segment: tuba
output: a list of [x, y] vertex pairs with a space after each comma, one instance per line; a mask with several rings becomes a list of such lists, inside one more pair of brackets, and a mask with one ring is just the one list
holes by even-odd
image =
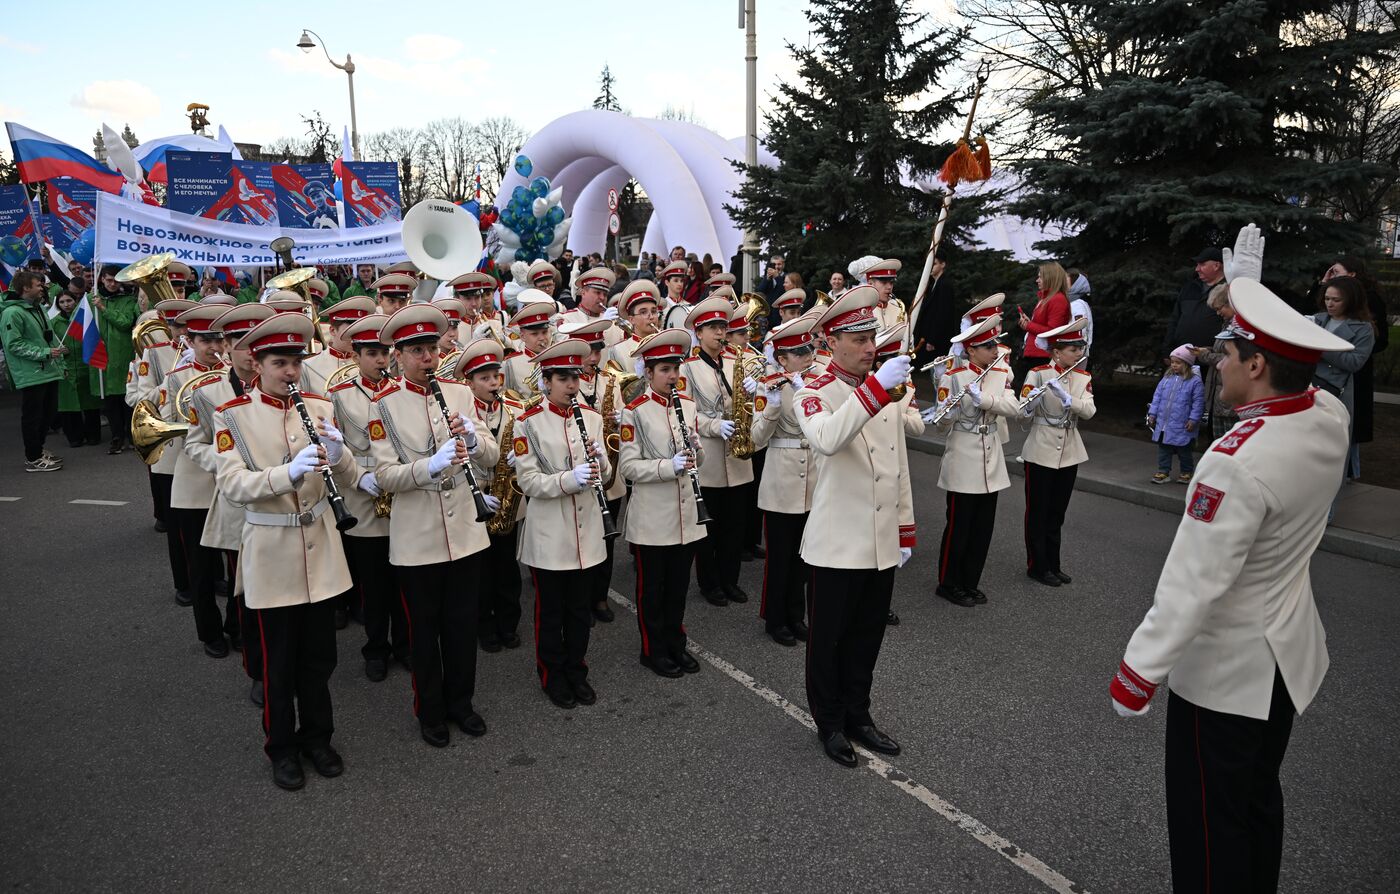
[[173, 299], [177, 297], [170, 283], [166, 269], [176, 259], [173, 251], [149, 256], [126, 266], [115, 275], [117, 281], [124, 284], [132, 284], [141, 288], [151, 300], [149, 305], [153, 306], [161, 301]]
[[144, 320], [136, 325], [132, 333], [132, 340], [137, 359], [145, 355], [146, 350], [155, 345], [169, 342], [173, 337], [170, 326], [158, 316], [150, 319]]
[[155, 404], [148, 399], [144, 399], [137, 402], [133, 410], [130, 427], [130, 436], [132, 443], [141, 459], [149, 466], [156, 464], [160, 459], [167, 444], [174, 439], [182, 437], [188, 432], [190, 426], [186, 424], [170, 423], [164, 420]]
[[461, 207], [442, 199], [425, 199], [418, 202], [403, 217], [401, 235], [404, 252], [425, 278], [415, 291], [418, 300], [429, 301], [439, 282], [450, 280], [464, 273], [476, 270], [482, 256], [483, 244], [478, 220]]
[[488, 534], [495, 536], [500, 536], [510, 532], [515, 526], [523, 492], [519, 488], [514, 469], [510, 464], [508, 450], [512, 450], [514, 417], [506, 403], [501, 403], [505, 419], [501, 429], [499, 441], [501, 448], [497, 464], [493, 470], [493, 476], [488, 492], [499, 501], [500, 507], [486, 523]]
[[183, 383], [176, 393], [174, 400], [174, 408], [176, 413], [193, 427], [197, 422], [191, 406], [194, 389], [208, 383], [220, 380], [229, 374], [227, 369], [211, 371], [200, 375], [193, 375]]
[[764, 297], [757, 293], [744, 293], [743, 298], [746, 304], [745, 318], [748, 324], [748, 339], [750, 343], [759, 341], [766, 331], [770, 305]]
[[733, 435], [728, 442], [728, 452], [736, 459], [749, 459], [757, 449], [752, 438], [752, 423], [756, 400], [744, 390], [743, 382], [746, 377], [752, 376], [756, 378], [764, 373], [766, 366], [765, 359], [746, 350], [735, 357], [733, 377], [731, 384], [732, 406], [731, 420], [735, 426]]

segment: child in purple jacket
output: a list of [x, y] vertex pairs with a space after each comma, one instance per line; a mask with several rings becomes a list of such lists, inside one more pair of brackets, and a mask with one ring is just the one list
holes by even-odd
[[1169, 359], [1170, 367], [1159, 382], [1148, 410], [1147, 423], [1158, 446], [1158, 470], [1152, 477], [1152, 483], [1162, 484], [1169, 481], [1174, 454], [1180, 461], [1180, 474], [1177, 480], [1183, 483], [1190, 482], [1194, 469], [1192, 446], [1204, 409], [1204, 389], [1202, 379], [1193, 363], [1194, 355], [1191, 345], [1184, 345], [1173, 350]]

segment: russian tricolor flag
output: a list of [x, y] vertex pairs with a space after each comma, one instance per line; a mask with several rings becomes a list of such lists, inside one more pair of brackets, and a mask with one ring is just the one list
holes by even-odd
[[171, 150], [206, 152], [229, 152], [235, 160], [241, 160], [241, 154], [225, 130], [220, 125], [218, 137], [213, 139], [197, 134], [183, 134], [158, 138], [138, 145], [133, 151], [133, 156], [146, 172], [149, 182], [167, 182], [166, 155]]
[[72, 315], [66, 335], [81, 343], [84, 363], [92, 367], [105, 371], [107, 364], [107, 351], [100, 335], [95, 315], [90, 305], [88, 297], [84, 296]]
[[21, 180], [26, 183], [37, 183], [56, 177], [70, 177], [110, 193], [119, 194], [125, 181], [122, 175], [109, 169], [77, 148], [13, 122], [6, 122], [6, 128], [10, 139]]

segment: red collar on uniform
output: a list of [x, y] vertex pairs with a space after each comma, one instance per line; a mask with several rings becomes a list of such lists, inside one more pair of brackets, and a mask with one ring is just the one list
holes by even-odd
[[483, 401], [478, 398], [474, 398], [477, 407], [481, 410], [487, 412], [493, 412], [500, 404], [499, 396], [496, 401], [489, 403]]
[[373, 394], [383, 390], [390, 384], [393, 378], [387, 375], [376, 381], [368, 379], [362, 375], [360, 380]]
[[561, 408], [548, 399], [545, 399], [544, 403], [554, 415], [564, 418], [567, 418], [570, 414], [570, 408], [567, 406]]
[[863, 378], [844, 370], [833, 362], [828, 364], [826, 371], [830, 373], [838, 379], [850, 385], [855, 386], [863, 383]]
[[967, 362], [969, 369], [975, 373], [980, 374], [985, 370], [985, 368], [977, 365], [969, 359]]
[[663, 395], [657, 392], [653, 389], [649, 389], [648, 392], [649, 397], [656, 402], [663, 405], [670, 405], [670, 400], [669, 395]]
[[403, 383], [406, 389], [414, 393], [421, 395], [428, 395], [430, 391], [429, 387], [417, 385], [405, 377]]
[[210, 372], [210, 371], [222, 369], [223, 367], [222, 363], [219, 363], [214, 366], [204, 366], [194, 360], [190, 360], [190, 366], [200, 373]]
[[1236, 408], [1236, 412], [1241, 421], [1258, 417], [1290, 415], [1307, 409], [1314, 406], [1317, 388], [1309, 388], [1303, 392], [1256, 401]]
[[283, 399], [266, 393], [259, 389], [258, 394], [263, 403], [277, 408], [284, 411], [291, 409], [293, 405], [290, 398]]
[[353, 352], [342, 352], [332, 347], [327, 349], [332, 357], [344, 360], [353, 358], [354, 356]]

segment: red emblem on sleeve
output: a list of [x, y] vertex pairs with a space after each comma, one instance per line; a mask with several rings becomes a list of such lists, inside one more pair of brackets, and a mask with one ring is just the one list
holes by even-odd
[[382, 440], [387, 436], [382, 421], [376, 419], [370, 421], [368, 428], [368, 434], [372, 440]]
[[623, 424], [620, 428], [620, 440], [623, 442], [632, 442], [634, 439], [634, 427], [629, 424]]
[[1197, 484], [1188, 505], [1187, 514], [1198, 521], [1209, 523], [1213, 520], [1226, 493], [1202, 484]]
[[218, 432], [215, 439], [215, 444], [218, 452], [225, 452], [233, 448], [234, 444], [234, 440], [229, 430], [225, 429]]
[[1228, 455], [1234, 455], [1254, 433], [1263, 427], [1265, 420], [1261, 418], [1254, 418], [1238, 424], [1218, 440], [1212, 448], [1214, 452], [1219, 452]]
[[809, 396], [803, 399], [802, 406], [805, 417], [811, 417], [822, 411], [822, 405], [820, 399], [814, 396]]
[[149, 366], [148, 362], [143, 360], [139, 363], [138, 370], [138, 375], [143, 377], [149, 375]]
[[528, 440], [524, 436], [514, 438], [513, 444], [515, 455], [520, 456], [526, 455], [529, 451]]

